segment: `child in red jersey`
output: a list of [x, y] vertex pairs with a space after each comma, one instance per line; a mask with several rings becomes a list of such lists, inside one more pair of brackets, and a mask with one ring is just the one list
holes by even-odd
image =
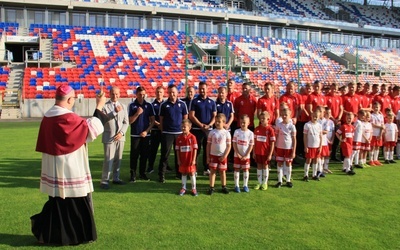
[[351, 160], [350, 160], [352, 153], [353, 146], [354, 128], [352, 124], [352, 122], [354, 118], [354, 114], [350, 112], [349, 112], [347, 113], [346, 114], [346, 123], [344, 124], [337, 130], [336, 135], [341, 143], [341, 147], [342, 153], [344, 157], [343, 164], [343, 171], [350, 175], [354, 175], [356, 173], [352, 170], [351, 165]]
[[192, 192], [193, 197], [198, 195], [196, 188], [196, 156], [198, 147], [196, 138], [190, 131], [192, 124], [189, 119], [183, 119], [181, 126], [182, 130], [182, 134], [178, 136], [176, 140], [176, 144], [175, 148], [179, 167], [179, 171], [182, 175], [181, 179], [182, 181], [182, 187], [179, 193], [182, 197], [186, 192], [187, 175], [191, 176]]
[[253, 151], [253, 157], [257, 165], [257, 173], [258, 183], [254, 189], [259, 190], [267, 190], [268, 186], [269, 171], [269, 167], [272, 156], [273, 151], [275, 144], [275, 132], [273, 128], [269, 124], [270, 114], [266, 111], [264, 111], [259, 114], [259, 118], [260, 124], [254, 131], [254, 139], [255, 143]]

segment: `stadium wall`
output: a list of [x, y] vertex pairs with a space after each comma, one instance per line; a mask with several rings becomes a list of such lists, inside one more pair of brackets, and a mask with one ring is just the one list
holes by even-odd
[[[23, 103], [21, 103], [21, 110], [23, 118], [42, 118], [47, 111], [54, 105], [54, 99], [25, 99]], [[87, 98], [80, 99], [78, 98], [75, 102], [73, 109], [74, 112], [81, 116], [92, 116], [96, 106], [96, 102], [94, 98], [91, 99]], [[120, 98], [119, 102], [127, 106], [131, 103], [132, 99], [130, 98]], [[152, 99], [146, 99], [146, 101], [152, 101]]]

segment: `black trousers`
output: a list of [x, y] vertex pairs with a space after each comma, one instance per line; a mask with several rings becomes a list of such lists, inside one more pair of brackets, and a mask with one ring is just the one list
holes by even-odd
[[160, 178], [164, 178], [168, 164], [168, 160], [171, 152], [171, 146], [173, 152], [174, 150], [175, 166], [176, 175], [179, 176], [179, 168], [177, 162], [177, 156], [174, 149], [175, 149], [175, 141], [179, 134], [174, 134], [162, 133], [161, 138], [161, 155], [159, 165], [158, 173]]
[[341, 125], [335, 125], [335, 132], [333, 144], [332, 143], [331, 159], [341, 160], [342, 161], [344, 160], [344, 156], [343, 156], [341, 148], [339, 148], [340, 157], [338, 159], [337, 155], [337, 151], [339, 146], [339, 140], [336, 136], [336, 131], [339, 129]]
[[133, 177], [136, 178], [136, 174], [138, 159], [139, 161], [139, 175], [144, 177], [149, 153], [150, 140], [150, 136], [145, 136], [147, 137], [131, 137], [130, 158], [130, 170]]
[[200, 165], [198, 161], [198, 158], [201, 152], [201, 148], [203, 147], [203, 152], [202, 156], [203, 164], [203, 170], [206, 171], [208, 170], [207, 157], [206, 153], [207, 141], [207, 136], [208, 136], [203, 130], [197, 129], [192, 129], [191, 132], [196, 138], [198, 146], [197, 154], [196, 157], [197, 167]]
[[150, 151], [148, 161], [148, 165], [149, 169], [153, 169], [154, 167], [155, 160], [158, 152], [159, 146], [161, 142], [161, 135], [162, 135], [160, 130], [152, 130], [151, 132], [150, 147]]
[[[233, 136], [236, 129], [238, 129], [237, 122], [235, 121], [233, 121], [230, 127], [230, 131], [231, 137], [233, 140]], [[233, 164], [234, 160], [234, 150], [232, 145], [231, 148], [231, 149], [228, 155], [228, 162]], [[229, 166], [228, 167], [229, 169]]]
[[296, 132], [297, 130], [296, 137], [297, 144], [296, 147], [296, 155], [298, 156], [302, 156], [302, 158], [305, 154], [304, 149], [304, 135], [303, 131], [304, 129], [304, 125], [307, 123], [305, 122], [297, 121], [296, 125]]
[[339, 145], [339, 140], [336, 135], [336, 131], [339, 129], [340, 125], [335, 125], [335, 131], [334, 129], [335, 134], [334, 135], [334, 139], [333, 141], [331, 154], [330, 158], [333, 159], [337, 159], [336, 152], [337, 154], [337, 149]]

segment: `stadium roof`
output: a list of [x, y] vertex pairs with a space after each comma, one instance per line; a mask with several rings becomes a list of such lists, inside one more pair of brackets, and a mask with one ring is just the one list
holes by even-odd
[[[368, 5], [376, 5], [380, 6], [384, 5], [385, 6], [389, 6], [389, 8], [392, 4], [393, 1], [393, 6], [398, 7], [400, 7], [400, 0], [367, 0]], [[364, 4], [364, 0], [343, 0], [343, 2], [351, 2], [355, 3]]]

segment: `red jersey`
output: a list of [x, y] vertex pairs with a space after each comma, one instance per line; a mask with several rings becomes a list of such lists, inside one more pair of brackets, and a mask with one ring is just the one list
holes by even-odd
[[371, 93], [369, 94], [364, 95], [367, 96], [370, 101], [371, 105], [373, 103], [375, 96], [379, 95], [376, 93]]
[[278, 108], [279, 110], [279, 102], [278, 98], [274, 96], [270, 97], [269, 97], [265, 95], [258, 100], [257, 105], [257, 110], [266, 111], [270, 114], [270, 117], [269, 124], [274, 124], [277, 117], [275, 117], [275, 113]]
[[[311, 118], [307, 115], [306, 114], [302, 109], [300, 112], [299, 119], [297, 119], [301, 122], [308, 122], [310, 119]], [[301, 95], [299, 95], [299, 104], [305, 105], [306, 100], [307, 100], [309, 95], [305, 94]]]
[[297, 94], [293, 95], [291, 95], [287, 93], [284, 93], [279, 99], [279, 103], [287, 103], [289, 107], [290, 110], [292, 110], [292, 118], [294, 118], [296, 114], [295, 110], [299, 107], [300, 103], [300, 102], [298, 99]]
[[351, 124], [347, 124], [347, 123], [340, 126], [341, 127], [337, 130], [337, 134], [342, 135], [342, 139], [344, 138], [345, 140], [341, 143], [346, 143], [350, 145], [354, 144], [353, 143], [354, 131], [354, 126]]
[[253, 150], [256, 155], [267, 155], [269, 152], [271, 148], [271, 143], [275, 141], [276, 140], [275, 133], [274, 129], [270, 126], [265, 127], [261, 125], [259, 125], [254, 131], [254, 146]]
[[354, 132], [354, 128], [353, 125], [349, 124], [345, 123], [347, 124], [344, 124], [338, 129], [336, 133], [339, 135], [341, 135], [341, 138], [345, 140], [341, 142], [341, 144], [342, 154], [346, 157], [350, 157], [352, 153], [353, 143]]
[[231, 93], [228, 93], [227, 96], [227, 100], [228, 100], [233, 103], [235, 102], [236, 98], [240, 96], [241, 95], [240, 92], [235, 91]]
[[361, 101], [360, 103], [362, 108], [369, 108], [371, 106], [372, 100], [370, 95], [361, 93], [359, 94]]
[[326, 104], [331, 110], [332, 117], [337, 120], [340, 113], [340, 106], [344, 105], [343, 104], [342, 99], [339, 95], [330, 93], [325, 96], [326, 98]]
[[396, 115], [397, 113], [400, 109], [400, 96], [396, 96], [392, 98], [391, 106], [394, 114]]
[[178, 156], [180, 160], [180, 167], [189, 167], [193, 166], [194, 154], [195, 150], [199, 149], [198, 148], [196, 137], [191, 133], [187, 135], [181, 134], [177, 137], [176, 142], [175, 150], [178, 152]]
[[344, 96], [342, 96], [342, 99], [344, 111], [345, 111], [342, 117], [342, 123], [345, 123], [346, 121], [346, 116], [345, 112], [352, 112], [355, 116], [356, 117], [360, 107], [360, 101], [361, 101], [359, 96], [355, 94], [354, 95], [350, 95], [349, 93]]
[[[246, 114], [249, 116], [250, 120], [250, 127], [254, 127], [254, 116], [257, 106], [257, 101], [255, 97], [253, 96], [246, 97], [242, 95], [235, 99], [234, 108], [235, 112], [235, 116], [238, 118], [242, 115]], [[240, 126], [240, 122], [239, 118], [237, 122], [238, 124], [236, 125]]]
[[376, 101], [380, 103], [381, 105], [381, 112], [384, 113], [386, 108], [391, 108], [391, 98], [388, 94], [384, 95], [380, 94], [375, 96], [373, 101], [375, 102]]
[[318, 94], [314, 92], [315, 93], [310, 94], [307, 99], [305, 103], [306, 107], [307, 106], [311, 104], [312, 106], [312, 111], [315, 111], [318, 106], [326, 106], [326, 98], [322, 94]]

